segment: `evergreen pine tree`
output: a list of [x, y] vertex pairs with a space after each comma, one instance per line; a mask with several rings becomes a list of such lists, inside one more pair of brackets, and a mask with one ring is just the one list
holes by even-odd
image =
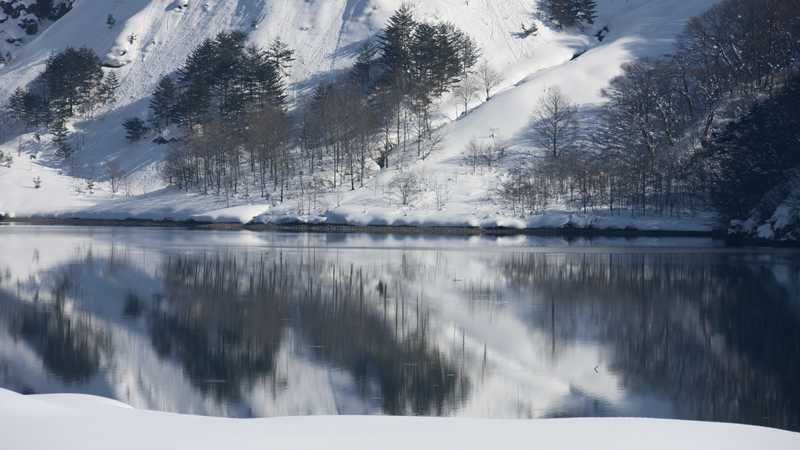
[[211, 105], [211, 89], [214, 79], [216, 48], [214, 41], [207, 39], [191, 52], [185, 63], [178, 71], [179, 93], [174, 110], [176, 122], [190, 128], [202, 122]]
[[282, 77], [288, 77], [293, 63], [295, 61], [294, 52], [288, 45], [279, 38], [274, 40], [267, 51], [268, 58], [269, 58], [275, 68], [278, 69], [279, 73]]
[[19, 86], [9, 99], [8, 107], [13, 117], [18, 121], [23, 122], [27, 122], [27, 117], [26, 100], [27, 92], [21, 88]]
[[73, 152], [72, 146], [69, 142], [69, 132], [66, 126], [66, 121], [62, 116], [57, 116], [50, 126], [50, 131], [53, 136], [53, 142], [56, 146], [56, 155], [63, 159], [68, 159], [72, 156]]
[[411, 47], [412, 71], [413, 88], [415, 96], [425, 96], [430, 91], [441, 92], [442, 83], [440, 81], [444, 76], [446, 69], [443, 64], [437, 64], [439, 53], [439, 42], [437, 38], [437, 27], [424, 23], [420, 23], [415, 30]]
[[389, 20], [388, 24], [380, 37], [381, 61], [385, 68], [387, 77], [391, 83], [398, 85], [402, 88], [410, 78], [411, 73], [413, 37], [418, 24], [409, 5], [405, 3]]
[[115, 102], [117, 98], [117, 91], [120, 87], [120, 83], [116, 73], [112, 71], [108, 75], [104, 77], [103, 81], [100, 86], [98, 93], [99, 101], [107, 105]]
[[377, 80], [376, 67], [376, 62], [377, 48], [371, 43], [366, 43], [360, 48], [359, 53], [350, 74], [352, 81], [361, 89], [362, 93], [367, 93], [375, 84]]
[[268, 107], [274, 107], [282, 110], [286, 108], [287, 100], [286, 89], [279, 65], [276, 59], [271, 58], [269, 53], [251, 45], [246, 51], [244, 56], [245, 60], [244, 81], [246, 87], [246, 96], [249, 107], [254, 110], [263, 111]]
[[246, 35], [240, 32], [223, 32], [217, 35], [214, 40], [214, 56], [211, 61], [212, 69], [209, 87], [212, 102], [217, 109], [220, 115], [235, 118], [245, 111], [245, 95], [243, 83], [245, 68], [245, 61]]
[[596, 0], [542, 0], [541, 4], [547, 16], [561, 27], [570, 27], [579, 25], [583, 23], [589, 24], [593, 24], [596, 17]]
[[466, 78], [473, 70], [481, 55], [480, 49], [475, 41], [471, 37], [459, 30], [454, 35], [454, 39], [457, 44], [457, 52], [459, 69], [463, 78]]
[[68, 46], [64, 51], [49, 58], [41, 78], [45, 90], [48, 94], [48, 101], [50, 108], [63, 118], [71, 117], [77, 109], [87, 110], [91, 108], [96, 100], [95, 92], [98, 88], [103, 78], [103, 73], [100, 59], [93, 50], [86, 48], [76, 49]]
[[163, 76], [159, 81], [151, 99], [149, 106], [151, 113], [150, 121], [152, 126], [159, 131], [168, 126], [175, 121], [176, 91], [176, 87], [172, 80], [169, 76]]
[[596, 9], [597, 11], [597, 4], [595, 0], [577, 0], [578, 7], [578, 11], [576, 19], [579, 23], [593, 24], [597, 16]]
[[126, 138], [131, 142], [136, 142], [142, 139], [146, 134], [149, 130], [144, 121], [138, 117], [134, 117], [125, 120], [122, 124], [126, 131]]

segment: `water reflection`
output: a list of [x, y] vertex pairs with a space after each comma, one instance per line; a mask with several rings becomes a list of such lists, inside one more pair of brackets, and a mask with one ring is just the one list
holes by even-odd
[[626, 242], [499, 241], [343, 236], [132, 230], [125, 231], [19, 228], [0, 236], [0, 247], [14, 249], [0, 258], [0, 386], [27, 392], [83, 392], [111, 396], [143, 408], [192, 413], [243, 417], [295, 414], [383, 414], [513, 417], [632, 415], [727, 421], [800, 429], [800, 259], [790, 252], [728, 252], [703, 241], [680, 241], [681, 250], [662, 250], [663, 241]]

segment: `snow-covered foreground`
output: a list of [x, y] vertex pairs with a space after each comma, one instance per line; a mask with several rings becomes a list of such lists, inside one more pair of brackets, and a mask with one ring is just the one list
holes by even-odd
[[[146, 115], [149, 96], [160, 76], [173, 72], [197, 44], [223, 30], [246, 29], [251, 42], [263, 46], [279, 36], [298, 51], [292, 78], [293, 98], [301, 99], [314, 84], [348, 68], [359, 45], [379, 32], [392, 12], [402, 4], [401, 0], [328, 0], [321, 2], [286, 0], [272, 2], [238, 1], [189, 2], [189, 8], [176, 8], [172, 0], [142, 0], [108, 3], [98, 0], [77, 1], [73, 10], [19, 50], [12, 64], [0, 70], [0, 101], [35, 78], [52, 52], [68, 46], [86, 46], [122, 65], [115, 70], [122, 84], [118, 102], [94, 118], [72, 124], [83, 145], [72, 168], [60, 167], [46, 135], [41, 142], [31, 133], [19, 137], [11, 133], [7, 142], [0, 142], [0, 151], [14, 156], [12, 167], [0, 167], [0, 214], [23, 216], [163, 219], [227, 222], [293, 222], [301, 221], [380, 225], [550, 227], [636, 228], [648, 230], [709, 231], [714, 225], [713, 216], [668, 218], [568, 214], [558, 205], [544, 215], [519, 219], [498, 199], [497, 188], [503, 174], [519, 160], [511, 157], [505, 166], [475, 174], [462, 163], [468, 142], [494, 140], [519, 157], [534, 150], [526, 136], [536, 102], [548, 88], [558, 87], [586, 112], [604, 101], [600, 91], [620, 72], [622, 64], [633, 59], [667, 53], [688, 19], [705, 11], [715, 0], [600, 0], [595, 28], [560, 33], [541, 24], [539, 36], [526, 39], [515, 37], [521, 23], [531, 21], [536, 12], [531, 1], [418, 0], [411, 2], [421, 20], [452, 22], [473, 35], [491, 65], [503, 74], [503, 81], [491, 101], [473, 100], [470, 113], [455, 120], [461, 102], [454, 98], [445, 99], [436, 115], [444, 141], [424, 162], [398, 155], [393, 158], [423, 181], [422, 192], [408, 205], [401, 204], [390, 185], [401, 172], [397, 167], [373, 174], [364, 187], [315, 194], [313, 203], [295, 188], [283, 202], [255, 197], [225, 198], [182, 193], [166, 187], [156, 172], [166, 148], [148, 141], [129, 145], [120, 124], [125, 117]], [[102, 164], [112, 161], [124, 170], [128, 180], [127, 194], [111, 195]], [[607, 26], [610, 31], [602, 43], [593, 37], [595, 31]], [[104, 21], [110, 12], [120, 25], [110, 30]], [[86, 178], [98, 180], [93, 193], [87, 193]], [[42, 189], [33, 189], [33, 179], [38, 176], [42, 181]], [[132, 45], [125, 40], [132, 33], [139, 38]], [[116, 61], [122, 49], [125, 61]]]
[[240, 420], [169, 414], [137, 410], [117, 402], [97, 397], [74, 395], [23, 396], [0, 388], [0, 447], [17, 450], [86, 450], [99, 449], [134, 450], [162, 448], [201, 450], [208, 449], [349, 449], [464, 449], [566, 449], [663, 450], [763, 449], [778, 450], [800, 448], [800, 434], [772, 429], [740, 425], [641, 419], [557, 419], [522, 421], [344, 416]]

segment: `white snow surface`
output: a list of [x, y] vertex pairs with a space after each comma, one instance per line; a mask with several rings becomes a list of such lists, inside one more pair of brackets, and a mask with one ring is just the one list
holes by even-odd
[[626, 418], [616, 419], [541, 419], [528, 421], [345, 416], [323, 416], [299, 418], [241, 419], [223, 419], [136, 410], [118, 402], [97, 397], [78, 395], [48, 395], [26, 396], [0, 389], [0, 447], [17, 450], [62, 449], [88, 450], [97, 449], [136, 450], [165, 447], [196, 450], [227, 448], [244, 450], [271, 448], [288, 450], [341, 449], [353, 450], [382, 448], [389, 450], [458, 448], [463, 450], [492, 448], [517, 449], [556, 449], [675, 450], [797, 449], [800, 445], [800, 434], [772, 429], [740, 425]]
[[[335, 75], [348, 67], [363, 42], [374, 37], [403, 0], [213, 0], [197, 1], [151, 0], [79, 0], [71, 11], [17, 51], [13, 62], [0, 69], [0, 103], [18, 87], [30, 83], [41, 72], [48, 56], [68, 46], [88, 46], [107, 58], [121, 80], [118, 102], [103, 109], [92, 119], [80, 119], [70, 125], [82, 144], [75, 161], [68, 169], [53, 157], [53, 148], [46, 136], [40, 140], [19, 130], [0, 134], [0, 150], [15, 157], [11, 167], [0, 166], [0, 211], [8, 215], [123, 219], [133, 218], [238, 222], [319, 222], [437, 226], [580, 227], [659, 230], [708, 231], [714, 227], [713, 216], [667, 218], [601, 214], [574, 214], [557, 205], [538, 217], [518, 218], [497, 198], [498, 183], [516, 159], [510, 158], [506, 166], [473, 174], [461, 161], [467, 143], [493, 138], [517, 156], [534, 150], [525, 136], [536, 101], [549, 88], [558, 87], [587, 112], [604, 101], [600, 92], [621, 70], [621, 64], [634, 58], [666, 54], [689, 18], [705, 11], [716, 0], [600, 0], [597, 23], [583, 30], [554, 31], [539, 21], [539, 36], [521, 39], [514, 36], [523, 23], [531, 23], [537, 12], [531, 0], [412, 0], [418, 19], [452, 22], [476, 38], [490, 64], [503, 74], [504, 80], [489, 102], [472, 101], [470, 114], [457, 118], [458, 100], [445, 98], [437, 115], [444, 141], [425, 161], [411, 156], [393, 155], [396, 166], [382, 172], [374, 172], [362, 187], [322, 193], [311, 204], [295, 189], [282, 201], [242, 195], [232, 198], [186, 193], [167, 188], [157, 173], [166, 148], [147, 141], [129, 145], [120, 124], [125, 117], [146, 115], [149, 96], [160, 76], [174, 72], [196, 45], [224, 30], [247, 30], [251, 42], [265, 46], [278, 36], [298, 52], [291, 78], [292, 100], [301, 99], [317, 82]], [[411, 171], [422, 180], [422, 190], [409, 205], [401, 205], [390, 184], [396, 176]], [[112, 194], [103, 166], [113, 160], [127, 175], [127, 192]], [[445, 186], [445, 202], [436, 202], [434, 185]], [[606, 25], [611, 31], [601, 43], [592, 34]], [[92, 194], [84, 187], [86, 177], [98, 180]], [[111, 30], [104, 24], [109, 13], [118, 21]], [[42, 189], [34, 189], [32, 178], [42, 178]], [[583, 55], [571, 62], [574, 53], [586, 50]]]

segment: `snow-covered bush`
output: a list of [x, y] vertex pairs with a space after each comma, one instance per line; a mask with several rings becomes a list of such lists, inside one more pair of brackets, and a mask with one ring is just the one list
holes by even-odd
[[4, 154], [4, 152], [0, 151], [0, 166], [3, 166], [9, 168], [12, 166], [13, 162], [13, 157], [9, 154]]
[[409, 172], [398, 175], [390, 184], [390, 188], [400, 201], [402, 205], [407, 206], [412, 202], [421, 191], [419, 178], [414, 173]]

